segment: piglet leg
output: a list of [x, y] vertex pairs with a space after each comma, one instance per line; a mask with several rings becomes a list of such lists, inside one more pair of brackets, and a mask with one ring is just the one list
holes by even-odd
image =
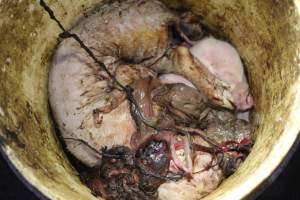
[[230, 109], [234, 109], [232, 104], [233, 100], [229, 87], [226, 83], [220, 80], [210, 72], [196, 59], [192, 56], [188, 48], [184, 46], [179, 46], [173, 50], [169, 55], [164, 57], [155, 64], [149, 67], [161, 73], [172, 73], [180, 75], [184, 77], [190, 81], [193, 85], [207, 97], [210, 103], [216, 106], [222, 107]]

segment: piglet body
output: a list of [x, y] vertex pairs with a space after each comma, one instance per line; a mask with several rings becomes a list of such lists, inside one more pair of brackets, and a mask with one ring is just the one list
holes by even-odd
[[168, 74], [164, 74], [159, 77], [160, 80], [162, 84], [169, 84], [182, 83], [192, 88], [196, 88], [191, 82], [182, 76], [180, 75], [170, 73]]
[[193, 45], [190, 49], [191, 54], [195, 57], [212, 73], [219, 79], [225, 82], [230, 85], [230, 89], [233, 97], [233, 102], [238, 110], [245, 110], [250, 109], [253, 105], [253, 99], [249, 91], [249, 86], [246, 79], [244, 72], [243, 65], [240, 58], [238, 53], [234, 47], [228, 43], [211, 37], [207, 37], [197, 42], [194, 46]]

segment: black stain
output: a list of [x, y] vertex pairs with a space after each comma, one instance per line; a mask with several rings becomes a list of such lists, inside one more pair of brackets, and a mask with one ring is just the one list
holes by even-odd
[[10, 130], [4, 127], [2, 130], [3, 134], [3, 136], [0, 135], [0, 145], [10, 144], [11, 143], [15, 144], [18, 148], [24, 149], [27, 146], [22, 142], [21, 142], [16, 132]]

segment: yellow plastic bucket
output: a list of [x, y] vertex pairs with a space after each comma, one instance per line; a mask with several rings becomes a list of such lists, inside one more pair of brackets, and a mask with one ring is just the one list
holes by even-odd
[[[221, 184], [219, 188], [204, 198], [205, 200], [212, 199], [232, 200], [245, 198], [254, 193], [274, 172], [286, 158], [291, 148], [297, 139], [300, 126], [300, 21], [299, 13], [300, 0], [228, 0], [224, 1], [214, 0], [165, 0], [166, 4], [175, 7], [184, 7], [202, 16], [206, 24], [233, 43], [237, 48], [248, 69], [250, 83], [255, 100], [256, 106], [252, 121], [254, 125], [257, 140], [250, 155], [236, 173]], [[44, 196], [53, 199], [67, 200], [74, 199], [96, 199], [90, 192], [88, 188], [81, 183], [77, 174], [68, 161], [57, 138], [48, 103], [47, 84], [48, 73], [52, 54], [57, 43], [57, 38], [60, 31], [56, 25], [41, 8], [36, 1], [24, 0], [1, 0], [0, 5], [0, 145], [3, 152], [25, 181]], [[101, 0], [47, 0], [49, 4], [66, 27], [70, 27], [88, 10], [101, 3]]]

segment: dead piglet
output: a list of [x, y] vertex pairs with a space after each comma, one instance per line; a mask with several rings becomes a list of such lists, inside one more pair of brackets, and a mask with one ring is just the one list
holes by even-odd
[[230, 86], [225, 82], [219, 79], [213, 74], [198, 60], [191, 54], [188, 47], [181, 45], [174, 49], [169, 51], [167, 55], [161, 59], [156, 64], [151, 66], [151, 68], [159, 73], [171, 73], [183, 76], [185, 78], [189, 81], [202, 93], [207, 97], [208, 103], [212, 105], [229, 109], [234, 109], [232, 102], [233, 102], [233, 98], [230, 90]]
[[[125, 98], [124, 92], [113, 86], [111, 78], [92, 60], [74, 39], [66, 38], [59, 45], [54, 57], [49, 76], [49, 99], [53, 114], [63, 138], [75, 138], [82, 139], [96, 149], [100, 149], [105, 146], [111, 147], [117, 145], [129, 145], [130, 139], [136, 131], [136, 127], [129, 110], [129, 103]], [[105, 4], [87, 17], [78, 22], [76, 26], [71, 29], [72, 33], [76, 34], [95, 55], [97, 59], [105, 64], [110, 72], [114, 74], [116, 69], [120, 64], [124, 65], [139, 64], [145, 66], [150, 66], [157, 62], [166, 52], [170, 48], [169, 27], [169, 22], [180, 20], [178, 16], [159, 1], [144, 1], [126, 0], [124, 1], [115, 1]], [[101, 162], [101, 156], [95, 156], [89, 153], [84, 145], [71, 141], [66, 141], [67, 148], [73, 155], [89, 167], [99, 166]], [[139, 75], [139, 72], [128, 78], [124, 78], [124, 70], [117, 79], [124, 84], [129, 83]]]
[[89, 175], [90, 179], [87, 180], [87, 184], [92, 191], [95, 195], [100, 196], [108, 200], [113, 200], [117, 199], [124, 200], [150, 200], [154, 198], [148, 195], [143, 191], [139, 189], [140, 178], [140, 174], [135, 165], [135, 158], [134, 151], [126, 147], [122, 146], [118, 146], [110, 149], [103, 149], [102, 154], [103, 154], [101, 167], [97, 169], [97, 174], [95, 171]]
[[204, 34], [203, 29], [202, 31], [202, 26], [200, 23], [200, 17], [196, 15], [191, 12], [183, 12], [185, 13], [178, 12], [180, 13], [175, 13], [180, 16], [179, 17], [176, 21], [171, 21], [170, 24], [170, 30], [171, 40], [174, 45], [184, 42], [191, 45], [196, 41], [197, 41], [203, 38]]
[[165, 179], [162, 177], [167, 177], [170, 161], [169, 152], [169, 148], [167, 142], [162, 140], [151, 140], [143, 147], [139, 148], [136, 155], [138, 168], [141, 174], [139, 186], [140, 189], [149, 195], [157, 195], [157, 190], [161, 184], [165, 183]]
[[253, 140], [253, 137], [250, 123], [244, 120], [238, 119], [237, 118], [232, 112], [224, 110], [211, 110], [206, 117], [207, 118], [204, 118], [202, 123], [207, 125], [205, 126], [207, 127], [204, 126], [208, 136], [212, 139], [218, 143], [221, 143], [227, 141], [233, 141], [240, 142], [245, 139]]
[[152, 95], [153, 100], [163, 107], [166, 107], [170, 114], [175, 117], [176, 121], [179, 122], [191, 123], [201, 118], [205, 112], [207, 108], [207, 99], [196, 89], [188, 86], [182, 83], [178, 83], [174, 84], [165, 84], [159, 87], [153, 91]]
[[179, 21], [177, 30], [181, 36], [183, 40], [187, 43], [191, 45], [194, 44], [194, 41], [197, 41], [203, 38], [205, 34], [201, 24], [200, 23], [200, 17], [196, 15], [191, 12], [184, 12], [180, 17], [180, 21]]
[[[103, 148], [101, 167], [97, 168], [87, 175], [89, 178], [85, 181], [89, 187], [96, 196], [101, 196], [109, 200], [112, 199], [125, 199], [119, 195], [127, 195], [127, 193], [123, 191], [127, 188], [121, 185], [124, 183], [129, 183], [134, 186], [133, 180], [135, 180], [133, 176], [134, 164], [134, 155], [132, 151], [127, 147], [123, 147], [119, 146], [108, 150]], [[124, 193], [118, 193], [122, 191]]]
[[[206, 144], [206, 142], [202, 140], [198, 137], [193, 137], [192, 142], [192, 154], [189, 156], [190, 153], [186, 150], [186, 143], [183, 136], [177, 136], [174, 142], [172, 157], [172, 161], [170, 164], [170, 171], [176, 170], [174, 172], [178, 171], [180, 169], [184, 170], [186, 176], [190, 174], [186, 174], [192, 172], [190, 176], [181, 179], [177, 181], [168, 181], [160, 186], [158, 191], [159, 195], [159, 199], [164, 200], [173, 199], [192, 200], [196, 200], [207, 195], [209, 193], [216, 189], [220, 183], [223, 179], [223, 174], [218, 165], [216, 165], [216, 160], [211, 153], [207, 153], [206, 151], [202, 151]], [[192, 158], [192, 167], [193, 168], [189, 169], [189, 161], [188, 157]], [[201, 145], [201, 149], [195, 148], [196, 144]]]
[[[126, 101], [124, 93], [118, 89], [112, 88], [111, 79], [87, 54], [73, 38], [66, 38], [59, 45], [54, 57], [49, 76], [49, 99], [53, 114], [63, 138], [76, 138], [81, 139], [90, 144], [93, 148], [100, 149], [105, 146], [111, 147], [115, 145], [129, 145], [130, 138], [136, 131], [136, 127], [133, 119], [130, 113], [128, 101]], [[146, 65], [154, 63], [163, 55], [169, 46], [168, 29], [168, 21], [178, 19], [168, 8], [158, 1], [143, 1], [127, 0], [125, 1], [115, 1], [105, 4], [95, 12], [91, 13], [88, 17], [79, 21], [75, 27], [71, 29], [72, 33], [76, 34], [95, 55], [97, 59], [106, 65], [110, 72], [114, 74], [117, 66], [121, 64], [137, 64]], [[89, 167], [99, 166], [101, 161], [101, 156], [95, 156], [89, 153], [84, 145], [68, 140], [66, 143], [68, 150], [77, 158]], [[123, 79], [124, 83], [129, 79]], [[134, 74], [129, 81], [133, 78], [135, 79]]]
[[103, 149], [102, 154], [102, 162], [101, 166], [90, 174], [86, 180], [87, 184], [94, 194], [99, 195], [108, 200], [122, 199], [127, 200], [152, 200], [157, 199], [157, 190], [160, 185], [164, 183], [166, 179], [161, 177], [167, 176], [170, 162], [168, 143], [163, 140], [159, 140], [155, 138], [150, 138], [138, 148], [136, 152], [127, 147], [122, 146], [114, 147], [110, 149]]
[[99, 10], [80, 22], [78, 26], [73, 29], [86, 43], [95, 53], [101, 59], [105, 56], [110, 56], [123, 61], [126, 63], [137, 64], [150, 64], [154, 62], [163, 55], [165, 51], [168, 47], [170, 42], [168, 36], [168, 25], [169, 21], [174, 21], [179, 20], [177, 16], [163, 4], [159, 1], [144, 1], [127, 0], [123, 1], [114, 1], [111, 3], [104, 4]]
[[251, 128], [251, 124], [248, 122], [243, 120], [237, 119], [235, 115], [228, 111], [222, 111], [212, 110], [205, 119], [201, 122], [207, 125], [205, 129], [208, 137], [218, 143], [219, 147], [221, 148], [224, 153], [220, 164], [223, 169], [224, 175], [228, 176], [235, 172], [238, 167], [248, 154], [254, 142], [254, 140]]
[[244, 72], [244, 68], [239, 55], [236, 49], [230, 44], [224, 41], [218, 40], [212, 37], [207, 37], [197, 42], [193, 47], [190, 48], [190, 53], [204, 65], [201, 66], [206, 68], [219, 79], [227, 83], [230, 87], [230, 91], [232, 94], [234, 104], [238, 110], [246, 110], [252, 108], [254, 103], [252, 95], [250, 93], [249, 86]]

